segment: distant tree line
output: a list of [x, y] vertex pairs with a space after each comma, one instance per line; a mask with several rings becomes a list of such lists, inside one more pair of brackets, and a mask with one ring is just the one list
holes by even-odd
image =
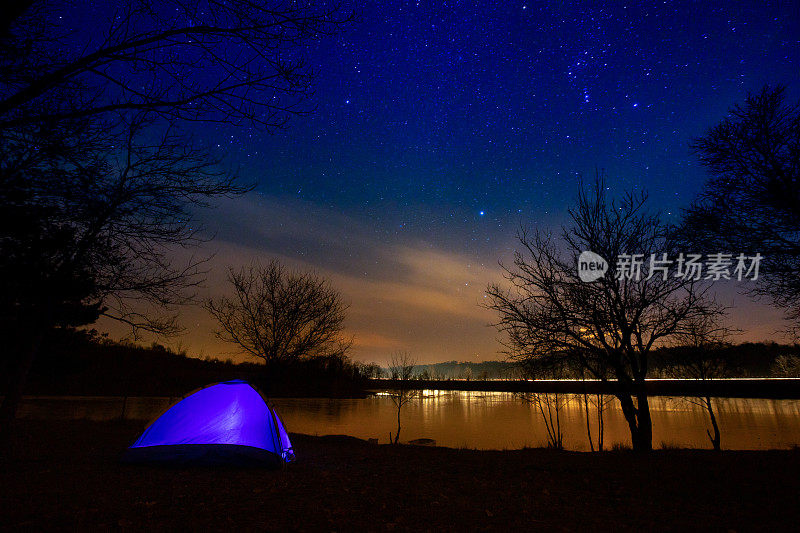
[[[728, 377], [800, 377], [800, 344], [782, 344], [775, 342], [742, 342], [718, 347], [720, 357], [726, 360], [726, 373]], [[529, 373], [514, 362], [506, 361], [466, 362], [451, 361], [439, 363], [416, 364], [413, 378], [434, 380], [465, 379], [477, 380], [486, 379], [525, 379], [529, 377]], [[655, 348], [647, 378], [694, 377], [691, 373], [682, 371], [684, 358], [680, 355], [686, 352], [688, 348], [674, 346]], [[548, 379], [555, 379], [557, 374], [566, 379], [582, 379], [587, 377], [577, 364], [561, 369], [558, 373], [544, 371], [538, 375]], [[386, 377], [390, 374], [386, 368], [373, 363], [375, 369], [370, 377]]]
[[[144, 346], [131, 341], [113, 341], [91, 331], [60, 329], [52, 334], [44, 344], [41, 356], [32, 367], [29, 388], [30, 394], [85, 395], [178, 395], [207, 383], [244, 377], [264, 379], [263, 365], [255, 361], [238, 361], [195, 357], [180, 349], [172, 349], [159, 344]], [[368, 378], [389, 378], [391, 373], [376, 363], [363, 363], [343, 358], [339, 360], [321, 360], [299, 364], [293, 376], [287, 376], [279, 388], [273, 387], [273, 394], [283, 396], [323, 396], [332, 392], [337, 396], [361, 396], [369, 387]], [[723, 348], [722, 357], [733, 362], [733, 376], [758, 377], [800, 377], [800, 346], [772, 343], [742, 343]], [[466, 369], [472, 368], [470, 374], [475, 381], [481, 377], [478, 369], [489, 367], [502, 368], [502, 378], [515, 379], [525, 376], [513, 362], [492, 361], [483, 363], [453, 362], [414, 366], [412, 379], [466, 379]], [[680, 361], [682, 357], [673, 355], [681, 348], [666, 348], [654, 351], [651, 377], [667, 377], [675, 375], [669, 368]], [[4, 368], [0, 370], [0, 395], [9, 389], [12, 374]], [[581, 379], [579, 369], [566, 369], [565, 379]], [[315, 366], [319, 377], [308, 377], [308, 369]], [[544, 372], [539, 376], [548, 379], [556, 378], [554, 374]]]
[[[305, 359], [290, 366], [273, 369], [280, 374], [265, 374], [263, 364], [252, 362], [193, 357], [184, 350], [175, 350], [156, 343], [146, 347], [132, 341], [113, 341], [92, 331], [60, 329], [48, 336], [40, 356], [32, 366], [27, 389], [30, 394], [58, 395], [147, 396], [181, 396], [192, 390], [211, 383], [235, 379], [245, 379], [256, 383], [262, 391], [273, 396], [310, 397], [360, 397], [366, 394], [369, 366], [344, 357], [326, 357]], [[0, 370], [0, 394], [4, 394], [12, 385], [10, 373]]]

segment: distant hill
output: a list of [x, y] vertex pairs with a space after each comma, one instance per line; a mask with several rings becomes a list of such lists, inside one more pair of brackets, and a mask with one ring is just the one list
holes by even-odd
[[415, 368], [415, 375], [431, 379], [507, 379], [516, 377], [516, 364], [504, 361], [468, 362], [449, 361], [441, 363], [417, 365]]
[[[785, 377], [800, 377], [800, 345], [790, 345], [765, 342], [763, 343], [742, 343], [725, 348], [725, 358], [729, 360], [733, 369], [733, 377], [770, 377], [779, 375]], [[518, 368], [515, 363], [503, 361], [471, 362], [450, 361], [441, 363], [416, 365], [415, 376], [431, 379], [511, 379], [518, 378]], [[650, 359], [649, 377], [663, 377], [665, 368], [669, 365], [674, 349], [655, 349]]]

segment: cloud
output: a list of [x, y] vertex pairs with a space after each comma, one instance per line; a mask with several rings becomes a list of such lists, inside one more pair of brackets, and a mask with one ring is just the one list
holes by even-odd
[[[502, 279], [496, 261], [511, 248], [511, 235], [507, 245], [488, 251], [454, 250], [400, 233], [389, 233], [368, 219], [346, 215], [335, 209], [297, 201], [251, 195], [224, 202], [218, 209], [204, 213], [204, 224], [217, 237], [204, 245], [200, 253], [215, 254], [208, 265], [208, 278], [199, 296], [205, 298], [228, 293], [227, 267], [237, 268], [254, 260], [266, 261], [274, 257], [295, 268], [312, 269], [329, 279], [349, 305], [347, 331], [355, 337], [353, 355], [357, 360], [385, 363], [396, 350], [408, 350], [421, 363], [451, 360], [485, 360], [498, 358], [497, 332], [489, 324], [496, 320], [494, 314], [482, 306], [487, 283]], [[215, 323], [201, 307], [195, 306], [182, 309], [182, 321], [187, 330], [186, 335], [170, 343], [180, 343], [192, 355], [238, 358], [236, 348], [215, 338]], [[748, 339], [774, 338], [774, 331], [780, 322], [780, 312], [720, 288], [723, 296], [735, 301], [731, 322], [743, 328]], [[120, 326], [104, 322], [99, 325], [118, 337], [126, 332]], [[186, 251], [179, 251], [176, 260], [185, 260]]]
[[[486, 285], [500, 276], [494, 257], [488, 262], [474, 254], [444, 250], [422, 240], [387, 234], [366, 220], [344, 215], [339, 211], [299, 202], [253, 195], [224, 202], [217, 210], [204, 214], [204, 224], [216, 237], [203, 246], [202, 252], [214, 255], [208, 265], [208, 277], [200, 296], [206, 298], [227, 293], [227, 267], [235, 268], [254, 260], [266, 261], [274, 257], [295, 268], [314, 270], [331, 281], [349, 305], [347, 331], [355, 337], [353, 354], [356, 359], [385, 363], [395, 350], [408, 350], [421, 362], [496, 359], [498, 347], [493, 329], [487, 326], [495, 319], [490, 311], [480, 306]], [[213, 320], [198, 306], [182, 310], [182, 320], [188, 332], [179, 341], [192, 354], [227, 357], [237, 351], [215, 337]]]

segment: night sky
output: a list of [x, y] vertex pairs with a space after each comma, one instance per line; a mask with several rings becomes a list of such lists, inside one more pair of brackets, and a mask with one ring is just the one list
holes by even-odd
[[[800, 95], [800, 10], [796, 3], [667, 2], [644, 6], [618, 3], [506, 2], [382, 2], [360, 9], [358, 20], [338, 35], [311, 43], [300, 51], [317, 73], [312, 116], [293, 118], [287, 131], [269, 135], [242, 128], [197, 128], [196, 135], [221, 150], [246, 180], [257, 183], [256, 191], [203, 214], [205, 225], [217, 237], [205, 248], [215, 254], [206, 293], [222, 293], [225, 267], [256, 258], [278, 257], [297, 267], [311, 267], [328, 276], [350, 304], [348, 328], [356, 337], [355, 358], [383, 363], [393, 350], [408, 349], [420, 361], [499, 359], [492, 313], [480, 307], [486, 283], [499, 278], [498, 260], [509, 258], [519, 224], [546, 228], [561, 224], [576, 191], [578, 173], [591, 177], [597, 167], [607, 170], [611, 192], [634, 188], [648, 189], [653, 207], [673, 219], [700, 189], [706, 175], [689, 151], [688, 142], [722, 119], [730, 106], [767, 83], [788, 85], [791, 99]], [[727, 291], [724, 297], [738, 307], [732, 319], [751, 338], [767, 338], [780, 326], [779, 313], [761, 305], [755, 315], [749, 299]], [[211, 320], [198, 309], [185, 311], [187, 333], [179, 342], [198, 354], [215, 356], [234, 351], [213, 339]]]

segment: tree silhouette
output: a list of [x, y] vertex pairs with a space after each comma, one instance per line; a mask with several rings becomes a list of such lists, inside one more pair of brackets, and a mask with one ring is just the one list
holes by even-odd
[[[515, 253], [513, 267], [504, 267], [509, 286], [497, 283], [489, 286], [490, 306], [501, 315], [497, 326], [505, 335], [506, 352], [510, 358], [522, 362], [544, 358], [561, 358], [585, 369], [598, 380], [616, 380], [616, 394], [629, 427], [634, 450], [652, 449], [652, 426], [645, 383], [651, 349], [683, 330], [691, 319], [720, 312], [703, 297], [707, 290], [690, 276], [676, 276], [676, 264], [670, 264], [664, 272], [651, 270], [646, 261], [638, 277], [631, 272], [615, 275], [612, 271], [622, 258], [638, 254], [642, 257], [678, 257], [668, 230], [657, 215], [645, 212], [646, 194], [628, 194], [619, 203], [608, 199], [602, 176], [598, 176], [592, 187], [580, 186], [576, 207], [569, 210], [572, 226], [563, 228], [560, 246], [550, 236], [537, 232], [531, 235], [522, 230], [518, 235], [524, 251]], [[577, 271], [578, 256], [584, 251], [592, 251], [608, 261], [611, 270], [594, 282], [581, 281]]]
[[352, 344], [343, 337], [343, 333], [346, 308], [339, 295], [326, 280], [310, 272], [291, 272], [275, 259], [265, 265], [253, 263], [236, 271], [230, 268], [228, 279], [234, 290], [234, 296], [208, 300], [205, 307], [217, 320], [221, 329], [216, 333], [220, 338], [237, 345], [247, 354], [263, 360], [266, 365], [295, 361], [301, 358], [343, 356]]
[[[10, 421], [18, 406], [27, 375], [50, 327], [75, 327], [94, 322], [104, 310], [99, 299], [94, 269], [86, 257], [77, 257], [71, 253], [78, 229], [62, 222], [70, 216], [63, 205], [51, 201], [43, 202], [36, 197], [43, 192], [30, 187], [31, 182], [37, 182], [38, 173], [36, 168], [14, 173], [4, 172], [14, 163], [0, 153], [0, 202], [4, 207], [0, 216], [0, 331], [4, 344], [0, 368], [14, 378], [11, 382], [13, 389], [6, 392], [0, 414], [3, 434], [10, 430]], [[57, 179], [58, 175], [50, 175], [48, 179]], [[69, 260], [70, 266], [63, 266]]]
[[208, 206], [215, 197], [240, 194], [247, 190], [201, 145], [186, 134], [186, 122], [252, 126], [267, 132], [283, 127], [290, 116], [309, 111], [301, 106], [311, 91], [312, 72], [302, 63], [302, 45], [308, 40], [333, 31], [349, 18], [332, 9], [291, 4], [272, 7], [246, 0], [228, 0], [224, 2], [124, 0], [92, 4], [95, 32], [78, 31], [68, 22], [80, 19], [73, 3], [16, 1], [3, 3], [0, 42], [0, 196], [9, 207], [1, 216], [0, 268], [9, 291], [0, 298], [2, 316], [14, 318], [4, 325], [15, 336], [2, 361], [15, 377], [0, 409], [0, 431], [7, 436], [41, 339], [53, 326], [89, 324], [102, 314], [128, 324], [134, 334], [144, 330], [166, 334], [177, 331], [176, 315], [159, 311], [192, 301], [191, 289], [202, 280], [202, 258], [176, 264], [171, 251], [200, 243], [198, 228], [192, 216], [198, 206]]
[[[730, 336], [737, 332], [719, 323], [719, 316], [703, 316], [691, 320], [684, 329], [671, 339], [672, 349], [668, 352], [666, 368], [667, 374], [673, 377], [694, 379], [702, 381], [730, 377], [736, 368], [735, 359], [726, 354], [724, 349], [730, 346]], [[707, 434], [714, 450], [719, 451], [721, 447], [721, 435], [711, 397], [707, 394], [695, 399], [689, 397], [689, 401], [700, 406], [707, 412], [713, 433], [707, 429]]]
[[742, 253], [752, 256], [759, 252], [763, 257], [760, 275], [752, 291], [754, 295], [768, 297], [787, 312], [787, 317], [795, 323], [800, 319], [800, 104], [786, 104], [784, 87], [765, 87], [758, 94], [748, 94], [744, 105], [735, 105], [725, 119], [692, 144], [693, 149], [711, 175], [699, 197], [687, 211], [682, 230], [684, 240], [695, 248], [717, 252]]
[[389, 433], [389, 441], [395, 444], [399, 444], [399, 437], [401, 429], [401, 412], [403, 407], [416, 396], [418, 391], [414, 389], [411, 382], [416, 362], [409, 352], [404, 351], [400, 351], [392, 354], [389, 365], [389, 378], [394, 380], [394, 388], [388, 393], [397, 410], [397, 430], [393, 438], [391, 433]]
[[179, 330], [172, 307], [192, 301], [192, 288], [201, 281], [203, 259], [191, 259], [182, 265], [175, 265], [171, 254], [175, 247], [193, 245], [200, 241], [192, 215], [194, 207], [208, 205], [212, 197], [236, 195], [247, 189], [235, 184], [234, 177], [222, 172], [203, 150], [185, 144], [185, 140], [166, 129], [158, 139], [142, 133], [148, 124], [144, 117], [133, 117], [133, 121], [110, 130], [86, 120], [44, 123], [18, 128], [13, 135], [6, 129], [0, 140], [0, 193], [8, 210], [1, 217], [0, 264], [5, 289], [0, 314], [10, 318], [6, 323], [14, 350], [4, 351], [5, 367], [14, 372], [13, 386], [2, 403], [3, 430], [9, 428], [42, 337], [53, 327], [85, 325], [103, 315], [128, 324], [135, 335], [144, 330], [168, 335]]
[[[568, 402], [568, 395], [557, 392], [552, 393], [528, 392], [518, 394], [523, 401], [532, 405], [537, 409], [544, 424], [547, 436], [547, 447], [554, 449], [563, 450], [563, 434], [561, 422], [563, 411]], [[535, 358], [528, 358], [520, 362], [520, 368], [524, 379], [564, 379], [568, 373], [568, 367], [572, 361], [557, 355], [545, 355]]]
[[79, 33], [65, 21], [76, 20], [73, 3], [16, 1], [5, 6], [4, 28], [0, 28], [0, 128], [41, 121], [132, 112], [154, 114], [165, 119], [253, 125], [269, 130], [284, 127], [290, 116], [308, 112], [302, 104], [311, 93], [312, 72], [303, 62], [302, 47], [308, 40], [333, 32], [352, 17], [335, 6], [328, 8], [313, 4], [234, 0], [202, 2], [197, 0], [121, 0], [95, 5], [91, 15], [97, 23], [96, 31]]

